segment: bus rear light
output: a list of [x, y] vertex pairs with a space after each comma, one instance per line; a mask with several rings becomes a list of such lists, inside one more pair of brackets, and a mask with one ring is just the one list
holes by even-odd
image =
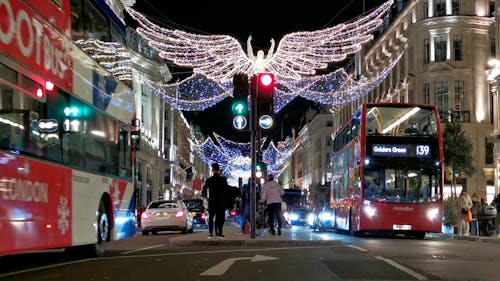
[[52, 91], [54, 88], [54, 84], [50, 81], [46, 81], [45, 84], [45, 89], [48, 91]]
[[45, 97], [44, 96], [43, 90], [41, 88], [37, 88], [35, 92], [36, 97], [41, 98]]

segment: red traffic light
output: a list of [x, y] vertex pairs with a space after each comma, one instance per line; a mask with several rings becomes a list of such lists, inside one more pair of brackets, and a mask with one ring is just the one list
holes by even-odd
[[263, 73], [259, 74], [259, 84], [265, 87], [270, 87], [274, 88], [274, 75], [271, 73]]

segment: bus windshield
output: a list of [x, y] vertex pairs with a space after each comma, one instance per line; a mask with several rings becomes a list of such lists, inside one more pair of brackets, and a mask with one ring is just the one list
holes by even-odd
[[436, 115], [432, 109], [415, 106], [411, 107], [372, 106], [366, 108], [366, 135], [380, 135], [403, 136], [435, 136], [437, 131], [436, 124]]
[[364, 178], [364, 198], [367, 200], [394, 203], [413, 203], [432, 202], [440, 199], [439, 180], [437, 169], [402, 169], [394, 167], [389, 168], [374, 170], [365, 169]]

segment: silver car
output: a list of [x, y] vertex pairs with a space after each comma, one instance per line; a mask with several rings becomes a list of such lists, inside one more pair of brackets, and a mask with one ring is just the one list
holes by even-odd
[[143, 235], [148, 235], [150, 231], [153, 234], [157, 234], [158, 231], [181, 231], [182, 233], [193, 232], [193, 219], [186, 206], [182, 200], [161, 200], [151, 202], [141, 216], [141, 230]]

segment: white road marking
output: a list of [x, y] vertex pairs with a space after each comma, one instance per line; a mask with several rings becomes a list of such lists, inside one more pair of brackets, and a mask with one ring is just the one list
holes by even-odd
[[224, 260], [218, 264], [208, 269], [200, 274], [200, 275], [219, 276], [223, 275], [231, 266], [235, 261], [242, 260], [249, 260], [252, 262], [264, 261], [273, 260], [279, 259], [279, 258], [260, 255], [256, 255], [253, 257], [247, 257], [229, 258]]
[[393, 260], [384, 258], [380, 256], [375, 256], [376, 258], [385, 262], [401, 270], [414, 277], [418, 280], [429, 280], [424, 276], [423, 276], [416, 272], [394, 261]]
[[160, 245], [156, 245], [148, 247], [138, 249], [124, 252], [121, 253], [122, 255], [138, 252], [147, 250], [159, 247], [165, 246], [168, 244], [158, 244]]
[[347, 245], [345, 246], [350, 247], [358, 250], [363, 252], [367, 252], [369, 251], [363, 248], [352, 245]]

